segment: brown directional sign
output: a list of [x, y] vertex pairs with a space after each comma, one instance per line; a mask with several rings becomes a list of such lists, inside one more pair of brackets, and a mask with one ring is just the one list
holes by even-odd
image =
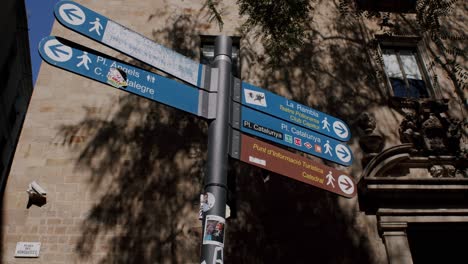
[[348, 198], [353, 198], [356, 194], [356, 186], [354, 181], [351, 177], [336, 169], [327, 166], [289, 151], [287, 151], [251, 137], [244, 134], [240, 134], [240, 160], [247, 163], [257, 166], [282, 175], [320, 188]]

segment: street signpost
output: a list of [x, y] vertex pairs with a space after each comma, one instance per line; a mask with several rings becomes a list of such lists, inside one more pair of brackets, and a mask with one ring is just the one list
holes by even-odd
[[305, 183], [337, 194], [347, 198], [351, 198], [355, 196], [357, 191], [355, 183], [351, 177], [336, 169], [324, 165], [320, 163], [289, 151], [280, 148], [238, 132], [239, 131], [233, 131], [231, 146], [231, 157], [235, 158], [247, 163], [282, 175]]
[[216, 94], [206, 92], [161, 76], [109, 58], [94, 54], [91, 52], [68, 46], [53, 36], [43, 38], [39, 45], [39, 52], [43, 59], [49, 63], [55, 66], [78, 74], [125, 91], [142, 96], [151, 100], [162, 103], [198, 116], [210, 119], [215, 117], [214, 108], [216, 101]]
[[233, 127], [238, 129], [243, 132], [263, 138], [288, 147], [294, 148], [303, 152], [346, 166], [352, 165], [352, 153], [348, 146], [343, 143], [327, 137], [323, 135], [274, 117], [268, 115], [245, 106], [233, 103]]
[[[57, 3], [54, 12], [56, 17], [61, 24], [77, 32], [169, 74], [200, 89], [175, 81], [116, 60], [86, 48], [80, 48], [77, 44], [50, 36], [45, 38], [40, 42], [39, 51], [44, 60], [55, 66], [114, 87], [187, 112], [209, 120], [208, 155], [203, 197], [207, 197], [209, 205], [202, 210], [203, 228], [203, 236], [201, 248], [201, 263], [223, 263], [225, 212], [227, 193], [227, 167], [228, 155], [250, 164], [275, 172], [351, 199], [356, 195], [356, 185], [351, 177], [335, 169], [243, 134], [243, 132], [266, 139], [345, 166], [351, 165], [353, 158], [352, 153], [348, 146], [342, 142], [350, 140], [350, 130], [344, 122], [336, 118], [247, 83], [232, 78], [231, 67], [231, 56], [232, 42], [229, 37], [217, 36], [215, 46], [215, 57], [211, 66], [200, 64], [137, 33], [75, 2], [66, 0]], [[230, 117], [232, 127], [242, 132], [229, 128]]]
[[171, 75], [206, 90], [208, 85], [204, 81], [209, 70], [207, 66], [196, 62], [141, 35], [79, 4], [72, 1], [59, 1], [56, 5], [54, 11], [56, 17], [59, 22], [66, 27], [117, 50]]
[[268, 91], [250, 84], [243, 82], [241, 88], [236, 88], [240, 91], [234, 91], [234, 100], [249, 107], [287, 121], [304, 127], [308, 129], [313, 130], [329, 137], [342, 141], [348, 141], [351, 136], [350, 130], [346, 124], [339, 119], [314, 109]]

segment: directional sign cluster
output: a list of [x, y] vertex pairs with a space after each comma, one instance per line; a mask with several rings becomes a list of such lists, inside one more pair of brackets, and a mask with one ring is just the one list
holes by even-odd
[[341, 141], [348, 141], [351, 135], [349, 129], [345, 123], [337, 118], [331, 116], [306, 106], [270, 92], [250, 84], [243, 82], [242, 84], [241, 99], [243, 104], [257, 110], [274, 116], [292, 123], [323, 134]]
[[301, 151], [310, 154], [329, 160], [342, 165], [349, 166], [352, 162], [352, 157], [351, 150], [345, 144], [333, 139], [299, 126], [249, 108], [245, 106], [241, 106], [240, 131], [260, 137]]
[[[55, 66], [111, 86], [173, 107], [207, 119], [216, 119], [216, 88], [209, 86], [216, 81], [208, 79], [212, 67], [198, 63], [139, 34], [73, 1], [61, 1], [56, 4], [54, 12], [57, 19], [64, 26], [171, 75], [184, 82], [184, 84], [116, 60], [87, 48], [80, 48], [77, 44], [51, 36], [44, 38], [39, 45], [39, 51], [44, 60]], [[351, 138], [350, 128], [342, 120], [245, 82], [238, 81], [239, 85], [233, 88], [233, 101], [231, 102], [232, 120], [231, 156], [245, 162], [341, 195], [350, 198], [356, 194], [356, 188], [353, 179], [337, 170], [246, 135], [248, 134], [346, 166], [352, 165], [353, 155], [349, 147], [344, 143]]]
[[68, 46], [52, 35], [41, 40], [39, 47], [39, 51], [43, 59], [49, 63], [56, 66], [100, 82], [155, 101], [163, 103], [176, 108], [202, 117], [211, 118], [206, 108], [210, 99], [209, 93], [158, 75], [109, 58], [94, 54], [90, 51], [86, 51]]

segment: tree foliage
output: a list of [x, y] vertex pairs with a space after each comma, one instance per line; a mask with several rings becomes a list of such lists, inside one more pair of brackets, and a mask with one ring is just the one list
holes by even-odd
[[[315, 1], [305, 0], [271, 1], [272, 0], [238, 0], [239, 10], [240, 15], [244, 15], [248, 18], [242, 26], [242, 31], [247, 32], [256, 31], [256, 33], [261, 39], [267, 54], [269, 55], [271, 65], [278, 65], [284, 55], [298, 47], [302, 44], [307, 36], [306, 24], [312, 19], [310, 12], [312, 8], [311, 3]], [[210, 21], [216, 20], [221, 30], [224, 23], [221, 15], [222, 11], [219, 11], [218, 2], [211, 0], [206, 0], [204, 6], [210, 13]]]
[[242, 28], [247, 30], [258, 29], [261, 35], [266, 52], [270, 55], [272, 64], [277, 64], [285, 54], [301, 45], [307, 36], [306, 25], [311, 19], [310, 12], [312, 8], [311, 3], [313, 1], [303, 0], [275, 1], [269, 0], [237, 0], [239, 6], [241, 15], [246, 15], [247, 19]]
[[[314, 0], [237, 0], [240, 14], [246, 16], [247, 20], [243, 25], [244, 32], [256, 32], [261, 39], [272, 66], [281, 66], [281, 60], [291, 51], [301, 46], [308, 37], [308, 24], [313, 19], [312, 15]], [[418, 0], [414, 9], [421, 36], [426, 34], [438, 49], [437, 54], [432, 54], [435, 58], [431, 65], [440, 65], [452, 80], [459, 92], [463, 94], [468, 76], [467, 70], [463, 63], [466, 59], [466, 53], [464, 49], [459, 48], [455, 45], [466, 40], [466, 35], [462, 33], [455, 34], [444, 29], [444, 19], [451, 15], [458, 0]], [[358, 9], [355, 0], [338, 0], [338, 8], [342, 19], [355, 18], [382, 19], [382, 24], [389, 24], [390, 16], [389, 12], [369, 11]], [[212, 0], [206, 0], [206, 6], [211, 12], [210, 20], [216, 20], [221, 27], [223, 23], [221, 13], [217, 8], [217, 3]], [[388, 29], [385, 34], [392, 35], [402, 34], [400, 25]], [[375, 46], [375, 41], [367, 45]], [[403, 17], [407, 14], [397, 14]]]
[[217, 7], [218, 4], [219, 3], [212, 0], [206, 0], [205, 4], [203, 5], [202, 9], [207, 8], [209, 8], [208, 9], [210, 13], [209, 20], [210, 22], [215, 21], [216, 21], [220, 30], [221, 31], [223, 27], [224, 23], [222, 17], [222, 10], [218, 10], [220, 9]]

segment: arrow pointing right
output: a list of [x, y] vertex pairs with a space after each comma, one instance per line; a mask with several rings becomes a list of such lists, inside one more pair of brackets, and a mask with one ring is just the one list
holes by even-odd
[[342, 157], [344, 159], [346, 159], [348, 156], [350, 154], [343, 149], [339, 149], [336, 151], [340, 154], [342, 154], [341, 158]]
[[341, 124], [338, 124], [336, 129], [339, 130], [340, 133], [338, 134], [343, 134], [347, 131], [346, 130], [344, 127], [343, 128]]
[[340, 175], [338, 178], [338, 185], [342, 192], [346, 194], [351, 195], [355, 192], [355, 184], [354, 182], [349, 176], [345, 175]]
[[343, 181], [338, 182], [346, 187], [346, 190], [348, 190], [354, 186], [345, 179], [343, 179]]
[[63, 10], [66, 15], [67, 15], [70, 20], [74, 20], [73, 17], [78, 18], [79, 20], [83, 19], [83, 18], [75, 13], [75, 12], [79, 12], [78, 11], [77, 9], [68, 8], [70, 9], [65, 9]]
[[343, 162], [350, 162], [352, 158], [351, 150], [346, 146], [342, 144], [338, 144], [335, 148], [335, 152], [337, 156], [337, 158]]

